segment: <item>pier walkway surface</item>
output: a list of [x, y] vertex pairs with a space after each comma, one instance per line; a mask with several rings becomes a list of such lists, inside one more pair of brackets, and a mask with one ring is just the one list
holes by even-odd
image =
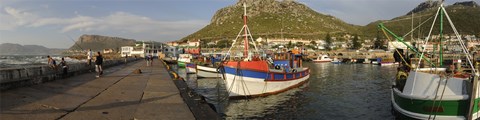
[[[179, 91], [164, 65], [160, 61], [156, 60], [151, 67], [146, 65], [145, 61], [139, 61], [123, 65], [113, 67], [104, 70], [105, 75], [99, 78], [95, 78], [95, 73], [89, 73], [64, 79], [57, 80], [43, 84], [9, 90], [0, 92], [0, 107], [1, 111], [0, 116], [0, 120], [23, 119], [47, 120], [56, 119], [78, 119], [87, 120], [110, 119], [116, 120], [151, 119], [179, 119], [183, 120], [196, 119], [182, 98]], [[136, 69], [142, 69], [142, 74], [136, 74], [131, 72]]]

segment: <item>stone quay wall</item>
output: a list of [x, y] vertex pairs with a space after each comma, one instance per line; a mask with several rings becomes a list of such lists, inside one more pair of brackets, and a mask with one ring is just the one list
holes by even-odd
[[[67, 75], [63, 75], [63, 70], [59, 65], [56, 70], [51, 68], [46, 65], [35, 66], [31, 66], [20, 68], [12, 68], [0, 69], [0, 90], [6, 90], [19, 87], [32, 85], [39, 84], [49, 81], [65, 78], [67, 77], [79, 75], [90, 71], [95, 72], [94, 66], [94, 62], [92, 62], [92, 66], [89, 67], [84, 61], [80, 63], [68, 63], [68, 71]], [[125, 64], [125, 59], [116, 59], [114, 60], [105, 60], [103, 65], [104, 69], [113, 66]], [[126, 62], [132, 62], [138, 60], [144, 60], [142, 59], [129, 58]]]

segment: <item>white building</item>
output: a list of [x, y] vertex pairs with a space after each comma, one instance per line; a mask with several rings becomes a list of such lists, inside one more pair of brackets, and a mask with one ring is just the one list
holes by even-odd
[[[387, 45], [388, 51], [393, 51], [398, 48], [399, 49], [406, 49], [408, 48], [404, 43], [395, 41], [396, 42], [388, 42], [388, 47]], [[410, 42], [405, 42], [407, 45], [412, 46]]]
[[133, 51], [133, 47], [131, 46], [125, 46], [121, 47], [121, 56], [131, 56], [131, 52]]
[[138, 42], [134, 45], [136, 46], [122, 46], [121, 48], [121, 52], [120, 52], [122, 57], [129, 56], [129, 57], [133, 56], [140, 57], [144, 57], [148, 55], [151, 55], [155, 57], [158, 57], [158, 52], [161, 52], [163, 44], [154, 42]]

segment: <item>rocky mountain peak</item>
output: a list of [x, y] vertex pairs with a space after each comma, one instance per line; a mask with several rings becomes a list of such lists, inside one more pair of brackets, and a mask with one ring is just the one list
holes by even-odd
[[432, 8], [436, 8], [436, 7], [440, 6], [440, 2], [439, 1], [435, 1], [430, 0], [426, 1], [420, 4], [415, 8], [406, 14], [409, 15], [410, 15], [410, 14], [419, 12], [427, 10]]
[[211, 23], [218, 24], [223, 24], [226, 20], [232, 18], [230, 17], [235, 17], [241, 19], [241, 17], [243, 13], [243, 9], [240, 8], [243, 7], [243, 3], [246, 3], [247, 7], [247, 16], [251, 18], [251, 17], [255, 17], [259, 15], [264, 13], [271, 14], [292, 14], [295, 16], [305, 15], [308, 16], [312, 16], [312, 12], [304, 12], [307, 11], [314, 11], [312, 10], [306, 6], [293, 0], [237, 0], [239, 1], [235, 4], [231, 6], [223, 8], [217, 11], [215, 15], [211, 18]]
[[474, 1], [466, 1], [462, 2], [457, 2], [452, 5], [458, 5], [470, 7], [478, 7], [479, 5]]
[[70, 47], [70, 50], [82, 50], [91, 49], [95, 51], [99, 51], [108, 48], [113, 49], [117, 49], [121, 47], [122, 46], [134, 45], [136, 41], [137, 40], [132, 39], [128, 39], [119, 37], [114, 37], [98, 35], [83, 35], [79, 37], [75, 44]]

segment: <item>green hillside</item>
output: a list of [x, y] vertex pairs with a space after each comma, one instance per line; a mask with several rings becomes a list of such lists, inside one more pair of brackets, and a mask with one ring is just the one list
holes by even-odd
[[[460, 34], [480, 35], [480, 8], [475, 2], [471, 1], [462, 3], [470, 3], [468, 4], [464, 4], [458, 3], [445, 7], [447, 12], [454, 24]], [[412, 15], [404, 15], [390, 20], [373, 22], [369, 24], [362, 28], [363, 34], [372, 38], [376, 36], [377, 32], [379, 32], [378, 25], [381, 22], [383, 22], [385, 26], [398, 35], [402, 36], [410, 31], [411, 31], [412, 21]], [[434, 7], [423, 10], [413, 14], [413, 26], [415, 27], [419, 25], [426, 20], [432, 17], [432, 19], [429, 20], [413, 33], [414, 37], [423, 37], [427, 36], [433, 21], [433, 16], [434, 16], [438, 8]], [[444, 26], [444, 33], [449, 34], [453, 34], [452, 28], [449, 26]], [[438, 18], [436, 24], [434, 28], [433, 34], [437, 34], [438, 32], [439, 21]], [[444, 25], [448, 25], [447, 19], [444, 16]]]
[[[347, 33], [359, 33], [360, 26], [357, 26], [346, 23], [339, 19], [329, 15], [320, 14], [304, 5], [294, 1], [259, 0], [247, 2], [248, 25], [254, 37], [281, 38], [282, 34], [282, 27], [283, 29], [283, 36], [286, 38], [320, 39], [322, 39], [328, 32], [334, 35], [339, 34], [339, 35]], [[242, 4], [244, 0], [240, 0], [237, 4], [218, 10], [212, 19], [210, 24], [198, 31], [182, 39], [183, 40], [191, 39], [214, 40], [220, 40], [224, 39], [229, 40], [234, 39], [243, 25], [242, 14], [243, 16], [243, 9]]]

